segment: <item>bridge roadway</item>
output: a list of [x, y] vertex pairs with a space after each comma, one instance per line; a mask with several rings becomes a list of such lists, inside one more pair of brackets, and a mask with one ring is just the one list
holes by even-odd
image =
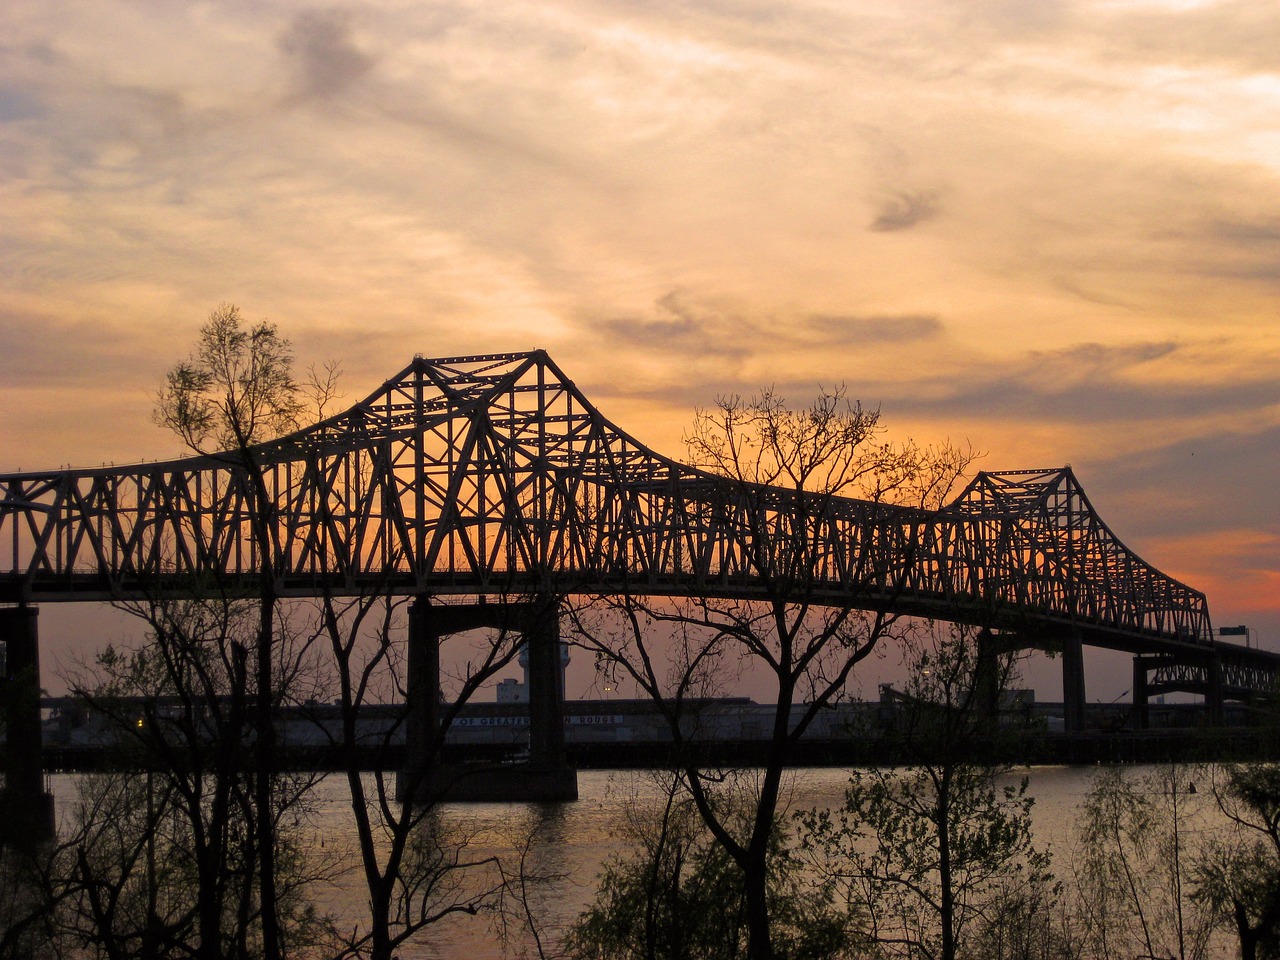
[[[1280, 657], [1215, 640], [1204, 594], [1162, 573], [1129, 550], [1098, 516], [1069, 467], [979, 474], [953, 501], [934, 509], [755, 485], [711, 474], [656, 454], [610, 423], [543, 351], [414, 361], [349, 411], [250, 450], [120, 467], [0, 475], [0, 603], [16, 605], [2, 623], [16, 624], [40, 603], [122, 600], [216, 583], [220, 590], [254, 592], [265, 565], [280, 596], [352, 595], [377, 590], [424, 598], [526, 598], [602, 593], [763, 598], [882, 611], [978, 625], [1005, 645], [1063, 651], [1065, 698], [1083, 704], [1083, 645], [1135, 653], [1135, 690], [1197, 689], [1211, 701], [1270, 693], [1280, 672]], [[269, 517], [270, 556], [261, 556], [258, 517]], [[17, 638], [28, 628], [9, 626], [5, 636]]]

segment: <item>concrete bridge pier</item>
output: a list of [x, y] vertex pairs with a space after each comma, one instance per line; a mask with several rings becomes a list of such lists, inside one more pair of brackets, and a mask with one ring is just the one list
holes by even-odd
[[1071, 631], [1062, 639], [1064, 724], [1065, 731], [1069, 733], [1083, 732], [1085, 726], [1085, 713], [1086, 697], [1082, 640], [1078, 631]]
[[405, 753], [398, 779], [398, 795], [418, 792], [418, 785], [408, 782], [418, 776], [418, 771], [427, 771], [435, 765], [443, 738], [436, 737], [440, 721], [440, 641], [450, 632], [469, 627], [457, 627], [451, 631], [448, 624], [440, 622], [445, 616], [433, 610], [428, 598], [419, 595], [409, 607], [406, 667], [406, 742]]
[[1206, 666], [1207, 680], [1207, 686], [1204, 696], [1209, 715], [1209, 721], [1211, 725], [1219, 727], [1225, 723], [1223, 668], [1222, 659], [1219, 654], [1215, 654], [1210, 657]]
[[0, 642], [4, 643], [3, 714], [6, 739], [3, 789], [0, 793], [0, 843], [20, 847], [51, 839], [55, 833], [53, 796], [44, 790], [41, 729], [37, 607], [22, 606], [0, 608]]
[[1131, 724], [1132, 728], [1139, 731], [1148, 729], [1150, 724], [1149, 706], [1149, 683], [1148, 672], [1152, 665], [1151, 659], [1138, 655], [1133, 658], [1132, 705]]
[[558, 611], [553, 605], [549, 610], [533, 610], [534, 616], [525, 624], [525, 642], [527, 646], [529, 669], [530, 755], [529, 766], [545, 772], [551, 781], [555, 781], [555, 771], [567, 771], [573, 775], [572, 796], [557, 799], [577, 799], [576, 775], [567, 766], [565, 743], [562, 675]]
[[[432, 604], [427, 596], [418, 596], [409, 612], [406, 750], [398, 780], [398, 794], [404, 802], [452, 800], [483, 801], [562, 801], [578, 799], [576, 771], [568, 765], [565, 751], [563, 693], [560, 676], [558, 608], [554, 602], [451, 604]], [[441, 729], [440, 641], [448, 635], [482, 627], [504, 630], [518, 630], [528, 651], [530, 752], [526, 761], [497, 764], [443, 763], [441, 753], [446, 731]]]
[[1000, 715], [1000, 699], [1003, 679], [1000, 674], [1000, 656], [1017, 647], [1009, 645], [1005, 638], [998, 638], [988, 628], [978, 631], [976, 639], [976, 656], [974, 676], [974, 695], [975, 717], [979, 730], [989, 736], [998, 732]]
[[1149, 724], [1149, 698], [1153, 693], [1182, 692], [1203, 696], [1209, 725], [1220, 726], [1225, 722], [1224, 704], [1227, 697], [1226, 680], [1221, 652], [1213, 651], [1184, 653], [1135, 656], [1133, 663], [1133, 725], [1135, 729], [1146, 729]]

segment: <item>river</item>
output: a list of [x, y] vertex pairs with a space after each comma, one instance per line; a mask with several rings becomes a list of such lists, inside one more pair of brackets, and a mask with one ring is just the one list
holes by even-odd
[[[509, 857], [513, 840], [536, 827], [529, 859], [536, 869], [561, 876], [551, 889], [533, 897], [533, 905], [542, 937], [550, 944], [593, 899], [596, 878], [609, 857], [626, 851], [617, 827], [634, 800], [660, 796], [654, 777], [644, 772], [591, 770], [579, 772], [579, 802], [555, 804], [448, 804], [439, 811], [444, 822], [473, 836], [473, 851], [480, 856], [492, 851]], [[350, 868], [333, 883], [317, 890], [316, 906], [342, 918], [349, 929], [363, 914], [362, 879], [353, 867], [356, 848], [345, 779], [330, 775], [315, 792], [315, 835], [326, 856], [344, 859]], [[1033, 827], [1038, 844], [1064, 854], [1072, 844], [1077, 810], [1089, 789], [1096, 768], [1055, 766], [1030, 769], [1030, 793], [1034, 796]], [[467, 917], [438, 924], [400, 951], [401, 960], [497, 960], [504, 957], [535, 955], [527, 935], [504, 947], [481, 919]], [[791, 810], [840, 806], [849, 771], [824, 768], [794, 770], [788, 774], [787, 799]], [[52, 787], [61, 813], [76, 792], [73, 775], [53, 776]]]

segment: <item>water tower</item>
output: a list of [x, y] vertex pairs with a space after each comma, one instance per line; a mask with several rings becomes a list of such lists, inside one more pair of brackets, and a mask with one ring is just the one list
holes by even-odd
[[[524, 674], [523, 683], [512, 679], [503, 680], [497, 686], [497, 703], [528, 703], [530, 677], [529, 672], [528, 649], [527, 645], [521, 648], [518, 660]], [[560, 699], [564, 699], [566, 669], [570, 661], [568, 644], [563, 640], [559, 642], [560, 660], [560, 671], [556, 676], [557, 694]]]

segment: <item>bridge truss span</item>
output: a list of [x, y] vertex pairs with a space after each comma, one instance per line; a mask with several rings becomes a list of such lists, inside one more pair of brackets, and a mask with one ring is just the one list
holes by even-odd
[[[350, 410], [253, 450], [269, 495], [270, 567], [284, 596], [389, 589], [401, 594], [471, 596], [513, 591], [610, 592], [747, 597], [794, 596], [798, 601], [909, 613], [1012, 629], [1081, 630], [1092, 642], [1140, 651], [1148, 644], [1208, 644], [1212, 634], [1205, 597], [1136, 557], [1099, 519], [1069, 468], [979, 474], [953, 502], [938, 511], [733, 482], [656, 454], [610, 423], [542, 351], [415, 361]], [[228, 454], [111, 468], [0, 475], [0, 601], [51, 602], [126, 598], [195, 578], [252, 590], [263, 558], [253, 532], [258, 506], [240, 457]]]

